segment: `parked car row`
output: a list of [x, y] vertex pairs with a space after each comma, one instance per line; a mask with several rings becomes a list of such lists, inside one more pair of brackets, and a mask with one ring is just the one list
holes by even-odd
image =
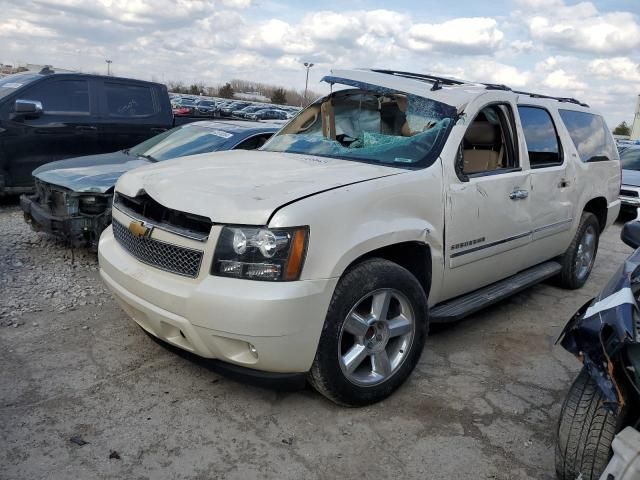
[[185, 115], [189, 116], [193, 115], [211, 117], [226, 117], [243, 118], [253, 120], [287, 120], [293, 117], [300, 109], [296, 107], [238, 100], [232, 100], [209, 97], [197, 96], [188, 96], [172, 94], [171, 101], [172, 107], [175, 115]]

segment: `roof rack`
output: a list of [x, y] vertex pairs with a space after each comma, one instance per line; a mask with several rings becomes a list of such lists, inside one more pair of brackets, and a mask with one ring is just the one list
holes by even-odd
[[540, 94], [529, 92], [513, 90], [509, 87], [503, 84], [499, 84], [483, 83], [488, 90], [500, 90], [511, 91], [514, 93], [529, 96], [533, 98], [551, 99], [561, 102], [571, 103], [586, 107], [589, 107], [589, 105], [578, 100], [573, 98], [567, 97], [558, 97]]
[[513, 90], [514, 93], [519, 94], [526, 95], [535, 98], [549, 99], [556, 100], [560, 102], [571, 103], [579, 105], [585, 107], [589, 108], [589, 105], [578, 100], [573, 98], [567, 97], [558, 97], [528, 92], [523, 91], [519, 91]]
[[447, 85], [462, 85], [468, 82], [466, 82], [459, 80], [427, 74], [420, 74], [408, 72], [400, 71], [389, 70], [379, 69], [372, 69], [373, 72], [386, 74], [408, 78], [429, 82], [435, 84], [437, 83]]
[[[427, 74], [422, 74], [400, 71], [381, 69], [372, 69], [373, 72], [386, 74], [429, 82], [433, 84], [432, 90], [437, 90], [443, 85], [449, 85], [449, 86], [470, 84], [470, 82]], [[576, 104], [588, 108], [589, 105], [573, 98], [567, 97], [558, 97], [522, 91], [513, 90], [508, 86], [503, 84], [483, 83], [479, 85], [484, 85], [487, 90], [498, 90], [511, 91], [514, 93], [529, 96], [533, 98], [551, 99], [561, 102]]]

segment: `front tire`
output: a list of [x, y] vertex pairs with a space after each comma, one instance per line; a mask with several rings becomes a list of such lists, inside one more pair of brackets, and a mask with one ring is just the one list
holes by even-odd
[[578, 478], [585, 480], [598, 480], [609, 462], [612, 453], [611, 446], [614, 437], [624, 424], [625, 415], [621, 411], [616, 415], [604, 406], [604, 398], [600, 389], [584, 367], [571, 387], [563, 404], [558, 425], [555, 461], [558, 480], [574, 480]]
[[363, 262], [346, 272], [337, 285], [328, 310], [315, 358], [309, 374], [309, 380], [316, 390], [336, 403], [347, 406], [360, 406], [375, 403], [387, 397], [401, 385], [413, 370], [423, 350], [428, 328], [428, 311], [426, 295], [418, 280], [406, 269], [387, 260], [374, 258]]
[[599, 241], [600, 225], [595, 215], [588, 212], [584, 212], [575, 235], [567, 250], [560, 259], [562, 269], [558, 276], [559, 286], [569, 289], [577, 289], [582, 287], [586, 282], [592, 270], [596, 257]]

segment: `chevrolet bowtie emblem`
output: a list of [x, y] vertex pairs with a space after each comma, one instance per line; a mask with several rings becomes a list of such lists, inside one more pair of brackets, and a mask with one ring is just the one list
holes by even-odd
[[150, 237], [153, 227], [149, 227], [145, 226], [143, 222], [139, 221], [131, 221], [128, 228], [133, 235], [139, 238]]

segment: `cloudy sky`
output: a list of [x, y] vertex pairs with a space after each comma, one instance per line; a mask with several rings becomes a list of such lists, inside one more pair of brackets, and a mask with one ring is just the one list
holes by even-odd
[[213, 86], [233, 77], [304, 88], [304, 60], [316, 63], [310, 74], [310, 88], [319, 92], [326, 90], [318, 81], [332, 66], [392, 68], [420, 72], [446, 74], [467, 79], [500, 83], [544, 93], [577, 97], [602, 110], [612, 126], [623, 120], [631, 121], [640, 85], [640, 0], [607, 0], [588, 2], [569, 0], [493, 0], [489, 2], [473, 0], [442, 1], [418, 0], [315, 0], [85, 0], [0, 0], [0, 63], [48, 63], [59, 67], [106, 72], [105, 58], [112, 59], [115, 74], [146, 79], [197, 81]]

